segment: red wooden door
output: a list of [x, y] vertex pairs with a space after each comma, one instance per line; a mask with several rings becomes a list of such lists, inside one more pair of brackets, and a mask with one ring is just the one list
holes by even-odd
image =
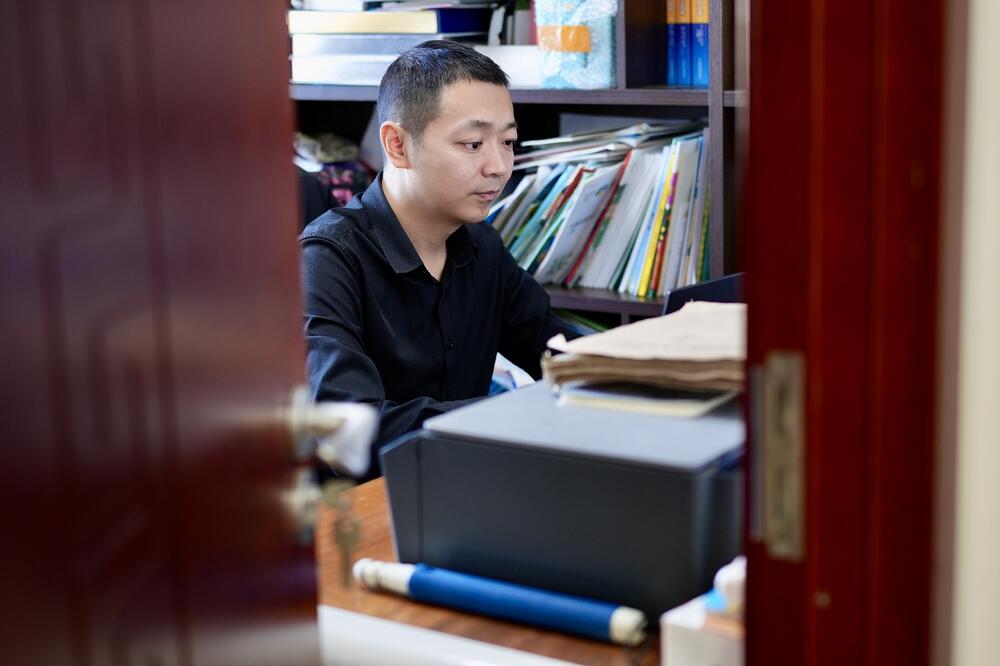
[[284, 1], [123, 0], [43, 2], [0, 2], [0, 179], [3, 234], [0, 250], [3, 443], [0, 453], [3, 523], [0, 661], [5, 664], [316, 664], [315, 585], [311, 551], [298, 544], [281, 498], [294, 471], [283, 430], [270, 415], [304, 378], [296, 245], [296, 192], [287, 150], [293, 127], [288, 93]]
[[[744, 224], [751, 366], [766, 376], [769, 360], [784, 351], [803, 360], [802, 458], [787, 456], [783, 463], [768, 448], [766, 418], [758, 420], [750, 443], [754, 475], [749, 532], [748, 665], [928, 664], [931, 578], [933, 433], [941, 143], [943, 2], [895, 0], [770, 0], [752, 3], [749, 145]], [[798, 549], [775, 548], [767, 535], [769, 518], [799, 532]], [[768, 412], [760, 389], [751, 396], [757, 414]], [[788, 482], [801, 470], [801, 498]]]

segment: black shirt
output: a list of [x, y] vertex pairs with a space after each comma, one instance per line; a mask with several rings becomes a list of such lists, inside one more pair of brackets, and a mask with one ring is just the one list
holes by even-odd
[[571, 330], [551, 312], [547, 293], [515, 262], [492, 227], [484, 223], [463, 225], [447, 239], [447, 258], [440, 282], [430, 276], [383, 194], [380, 174], [368, 189], [343, 208], [333, 208], [309, 224], [299, 238], [302, 247], [308, 372], [315, 400], [370, 402], [380, 410], [380, 428], [374, 449], [419, 426], [426, 419], [487, 395], [497, 351], [538, 379], [540, 375], [540, 358], [549, 337], [561, 332], [572, 338]]

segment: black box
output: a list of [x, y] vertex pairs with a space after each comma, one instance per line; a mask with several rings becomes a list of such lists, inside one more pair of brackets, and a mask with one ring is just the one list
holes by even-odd
[[543, 383], [478, 403], [428, 421], [427, 428], [397, 441], [380, 453], [386, 481], [397, 557], [403, 562], [416, 562], [636, 607], [654, 617], [710, 589], [716, 570], [741, 552], [741, 472], [734, 468], [743, 448], [744, 430], [738, 405], [732, 404], [700, 418], [684, 419], [556, 405], [550, 387]]

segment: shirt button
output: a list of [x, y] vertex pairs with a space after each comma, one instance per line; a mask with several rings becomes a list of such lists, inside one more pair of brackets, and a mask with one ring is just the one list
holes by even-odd
[[448, 349], [454, 349], [455, 347], [455, 341], [453, 338], [448, 340], [447, 345]]

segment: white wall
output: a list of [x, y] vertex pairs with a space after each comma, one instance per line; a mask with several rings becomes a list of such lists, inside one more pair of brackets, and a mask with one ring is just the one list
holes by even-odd
[[960, 282], [958, 326], [956, 427], [958, 444], [954, 470], [954, 500], [955, 504], [951, 639], [951, 663], [955, 666], [975, 666], [1000, 663], [1000, 121], [1000, 3], [996, 0], [968, 0], [964, 135], [964, 159], [961, 214], [963, 219], [957, 271]]

